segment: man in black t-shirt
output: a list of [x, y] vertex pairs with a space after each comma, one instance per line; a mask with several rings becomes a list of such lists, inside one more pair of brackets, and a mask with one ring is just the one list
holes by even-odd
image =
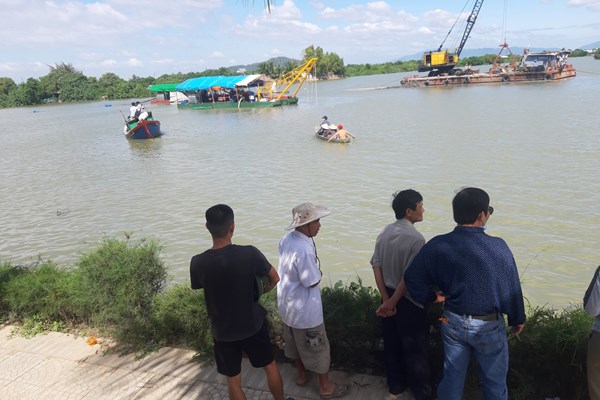
[[228, 205], [218, 204], [206, 210], [206, 226], [214, 240], [212, 248], [192, 257], [190, 265], [191, 289], [204, 289], [204, 294], [207, 312], [210, 320], [214, 344], [214, 350], [218, 373], [226, 376], [230, 399], [245, 399], [241, 386], [241, 366], [242, 352], [246, 353], [253, 367], [264, 368], [269, 389], [275, 400], [283, 400], [283, 385], [281, 376], [275, 360], [266, 318], [266, 310], [257, 302], [256, 289], [256, 278], [268, 276], [271, 283], [264, 290], [269, 291], [280, 281], [277, 272], [258, 249], [252, 246], [233, 245], [231, 240], [235, 228], [233, 211]]

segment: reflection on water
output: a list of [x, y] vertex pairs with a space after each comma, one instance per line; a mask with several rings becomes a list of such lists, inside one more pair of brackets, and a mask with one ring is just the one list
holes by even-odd
[[[3, 204], [0, 220], [4, 233], [0, 246], [0, 259], [25, 264], [42, 256], [66, 265], [74, 263], [82, 252], [94, 248], [105, 235], [123, 237], [123, 232], [133, 232], [133, 238], [156, 237], [164, 246], [162, 255], [175, 281], [187, 282], [190, 256], [210, 246], [210, 237], [204, 226], [204, 210], [217, 203], [229, 203], [236, 212], [236, 243], [256, 245], [276, 265], [277, 246], [291, 217], [291, 207], [308, 200], [330, 207], [333, 213], [321, 221], [323, 225], [316, 240], [326, 282], [360, 278], [368, 285], [374, 284], [369, 262], [376, 236], [385, 224], [392, 222], [391, 195], [397, 190], [411, 187], [423, 193], [426, 211], [424, 221], [416, 226], [427, 239], [453, 229], [450, 202], [457, 188], [467, 185], [481, 186], [490, 194], [495, 211], [487, 232], [505, 239], [513, 251], [521, 273], [525, 294], [532, 303], [561, 305], [578, 302], [595, 266], [600, 262], [597, 228], [600, 224], [600, 186], [597, 169], [600, 141], [598, 133], [597, 99], [600, 94], [600, 62], [588, 58], [572, 60], [583, 65], [577, 78], [563, 82], [418, 89], [363, 90], [399, 84], [402, 74], [382, 75], [326, 82], [302, 90], [298, 106], [253, 110], [205, 111], [179, 110], [171, 105], [150, 107], [166, 134], [155, 140], [128, 141], [122, 133], [123, 121], [119, 111], [128, 109], [129, 100], [113, 101], [110, 108], [101, 103], [35, 107], [37, 114], [30, 108], [0, 110], [4, 125], [0, 135], [0, 194]], [[358, 137], [351, 145], [327, 143], [314, 137], [314, 128], [325, 114]]]
[[145, 158], [152, 158], [161, 156], [161, 150], [162, 144], [165, 136], [163, 133], [160, 137], [150, 140], [130, 140], [132, 139], [127, 140], [132, 153], [135, 156]]

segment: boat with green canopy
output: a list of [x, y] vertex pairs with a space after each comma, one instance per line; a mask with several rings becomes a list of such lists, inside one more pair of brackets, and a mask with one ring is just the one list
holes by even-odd
[[187, 96], [182, 93], [177, 91], [178, 83], [167, 83], [165, 84], [154, 84], [149, 87], [149, 92], [155, 95], [155, 99], [151, 100], [151, 104], [155, 105], [158, 104], [169, 104], [178, 103], [187, 100]]
[[[318, 58], [313, 58], [281, 77], [274, 80], [262, 74], [229, 76], [204, 76], [189, 79], [177, 85], [175, 90], [187, 95], [188, 101], [178, 102], [178, 108], [199, 110], [208, 109], [230, 109], [276, 107], [286, 105], [297, 104], [299, 100], [296, 96], [306, 79], [311, 75], [311, 71], [316, 64]], [[294, 84], [296, 89], [290, 93]]]

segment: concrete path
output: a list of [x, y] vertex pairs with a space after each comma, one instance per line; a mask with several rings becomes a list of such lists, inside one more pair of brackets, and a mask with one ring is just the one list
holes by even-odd
[[[216, 367], [211, 363], [202, 364], [192, 361], [193, 351], [171, 348], [165, 348], [142, 359], [136, 359], [134, 355], [104, 355], [99, 345], [89, 346], [85, 338], [59, 333], [50, 333], [29, 339], [11, 335], [12, 326], [2, 326], [0, 330], [0, 400], [37, 400], [58, 399], [62, 400], [97, 399], [156, 399], [164, 400], [187, 399], [219, 400], [228, 398], [225, 378], [216, 372]], [[384, 377], [331, 371], [332, 381], [350, 383], [353, 391], [343, 399], [354, 400], [384, 400], [387, 393]], [[248, 400], [267, 400], [272, 398], [267, 389], [263, 371], [252, 368], [245, 359], [242, 369], [242, 384]], [[317, 383], [314, 377], [306, 387], [295, 386], [295, 369], [288, 363], [280, 365], [286, 395], [298, 400], [308, 400], [319, 399]]]

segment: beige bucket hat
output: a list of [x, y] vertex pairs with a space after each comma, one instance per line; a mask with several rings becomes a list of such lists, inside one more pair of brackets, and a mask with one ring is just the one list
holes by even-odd
[[332, 212], [325, 207], [314, 204], [310, 202], [300, 204], [292, 209], [292, 222], [284, 229], [291, 230], [304, 225], [328, 215]]

